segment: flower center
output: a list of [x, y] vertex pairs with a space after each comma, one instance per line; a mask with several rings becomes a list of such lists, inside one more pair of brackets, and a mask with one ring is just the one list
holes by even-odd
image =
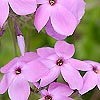
[[56, 0], [49, 0], [49, 3], [52, 7], [56, 2]]
[[62, 66], [64, 62], [63, 59], [59, 59], [56, 61], [56, 65], [61, 66]]
[[99, 70], [95, 67], [93, 67], [93, 71], [97, 74], [99, 73]]
[[21, 74], [21, 68], [18, 67], [15, 71], [16, 75]]
[[46, 95], [48, 96], [45, 96], [45, 100], [52, 100], [52, 97], [50, 95]]

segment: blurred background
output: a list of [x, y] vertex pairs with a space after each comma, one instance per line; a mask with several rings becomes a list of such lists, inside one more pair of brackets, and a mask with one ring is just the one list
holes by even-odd
[[[80, 23], [77, 27], [74, 34], [71, 36], [65, 39], [66, 42], [67, 40], [70, 44], [71, 43], [75, 44], [75, 49], [76, 51], [73, 57], [82, 60], [87, 60], [87, 59], [95, 61], [100, 62], [100, 0], [85, 0], [87, 5], [86, 6], [86, 10], [85, 14]], [[22, 17], [18, 16], [19, 17], [18, 22], [21, 30], [25, 38], [26, 46], [26, 51], [36, 51], [36, 49], [40, 47], [47, 46], [53, 47], [56, 41], [52, 38], [46, 35], [45, 30], [43, 30], [39, 33], [37, 33], [37, 32], [33, 26], [33, 15], [31, 16], [26, 16]], [[15, 34], [12, 22], [11, 24], [11, 29], [10, 31], [8, 25], [5, 33], [4, 33], [2, 37], [0, 37], [0, 67], [2, 67], [6, 64], [12, 59], [16, 56], [20, 56], [20, 53], [16, 42], [14, 48], [14, 40], [13, 42], [14, 37], [12, 34], [12, 33]], [[75, 99], [77, 100], [100, 100], [100, 91], [96, 88], [85, 94], [81, 97]], [[35, 94], [31, 93], [29, 100], [38, 100], [38, 98], [37, 94]], [[7, 92], [5, 94], [1, 95], [0, 96], [0, 100], [9, 100]], [[2, 74], [1, 73], [0, 76], [0, 80], [2, 76]]]

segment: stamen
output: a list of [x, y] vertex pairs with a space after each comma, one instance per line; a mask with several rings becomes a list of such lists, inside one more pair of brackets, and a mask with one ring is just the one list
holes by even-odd
[[52, 6], [57, 2], [55, 0], [49, 0], [50, 5]]
[[93, 71], [97, 74], [99, 73], [99, 70], [95, 67], [93, 67]]
[[48, 96], [45, 96], [45, 100], [52, 100], [52, 97], [50, 95], [46, 95]]
[[59, 59], [56, 61], [56, 65], [61, 66], [62, 66], [64, 62], [63, 59]]
[[15, 71], [16, 75], [20, 74], [21, 72], [21, 68], [18, 67]]

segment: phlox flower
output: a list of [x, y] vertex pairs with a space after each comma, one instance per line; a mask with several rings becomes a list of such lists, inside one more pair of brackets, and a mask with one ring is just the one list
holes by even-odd
[[80, 94], [83, 94], [87, 92], [92, 89], [97, 85], [97, 86], [100, 90], [100, 63], [92, 61], [88, 61], [90, 60], [86, 61], [90, 66], [89, 69], [87, 66], [87, 71], [83, 77], [83, 88], [80, 90], [79, 91]]
[[25, 53], [25, 55], [20, 57], [17, 57], [10, 61], [10, 62], [0, 69], [1, 73], [5, 74], [4, 75], [1, 81], [0, 82], [0, 94], [1, 94], [5, 93], [8, 88], [8, 93], [11, 100], [27, 100], [29, 96], [30, 92], [30, 86], [28, 82], [33, 82], [33, 83], [38, 81], [38, 79], [39, 81], [41, 77], [47, 70], [43, 64], [37, 60], [38, 58], [37, 54], [32, 52], [27, 53], [29, 52]]
[[42, 5], [38, 8], [35, 15], [34, 24], [36, 28], [38, 31], [39, 32], [46, 24], [46, 30], [47, 34], [57, 39], [58, 40], [64, 39], [66, 37], [73, 34], [74, 31], [76, 27], [80, 21], [80, 20], [84, 14], [85, 4], [83, 0], [37, 0], [37, 3]]
[[46, 66], [49, 70], [49, 72], [47, 73], [41, 78], [40, 85], [42, 87], [47, 85], [53, 81], [59, 76], [60, 73], [60, 71], [65, 81], [68, 82], [68, 83], [70, 87], [70, 88], [74, 89], [78, 89], [78, 90], [82, 88], [83, 82], [83, 80], [78, 70], [84, 69], [85, 71], [85, 66], [89, 65], [84, 62], [76, 59], [71, 58], [73, 55], [75, 51], [74, 46], [73, 44], [68, 44], [67, 42], [63, 41], [57, 41], [54, 47], [55, 48], [45, 47], [37, 49], [37, 53], [41, 58], [41, 60], [40, 61], [46, 65]]
[[71, 98], [67, 96], [69, 96], [73, 93], [73, 89], [72, 91], [67, 85], [61, 83], [55, 82], [54, 82], [50, 84], [48, 88], [48, 91], [44, 89], [44, 90], [41, 91], [41, 95], [44, 96], [40, 99], [38, 100], [74, 100]]
[[25, 15], [33, 13], [36, 9], [36, 0], [0, 0], [0, 27], [2, 27], [4, 23], [7, 19], [9, 14], [9, 4], [10, 6], [15, 13], [19, 15]]

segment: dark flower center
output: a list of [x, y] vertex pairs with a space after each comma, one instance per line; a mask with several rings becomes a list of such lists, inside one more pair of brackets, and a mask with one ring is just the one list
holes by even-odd
[[52, 7], [56, 2], [56, 0], [49, 0], [49, 3]]
[[99, 73], [99, 70], [95, 67], [93, 67], [93, 71], [97, 74]]
[[59, 59], [56, 61], [56, 65], [61, 66], [62, 66], [64, 62], [63, 59]]
[[16, 75], [21, 74], [21, 68], [18, 67], [15, 71]]
[[45, 100], [52, 100], [52, 97], [50, 95], [46, 95], [48, 96], [45, 96]]

